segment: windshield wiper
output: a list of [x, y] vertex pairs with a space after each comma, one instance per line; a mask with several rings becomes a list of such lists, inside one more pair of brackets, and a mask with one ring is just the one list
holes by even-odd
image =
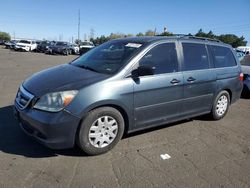
[[88, 66], [82, 65], [78, 65], [78, 66], [87, 70], [88, 70], [99, 73], [100, 72]]

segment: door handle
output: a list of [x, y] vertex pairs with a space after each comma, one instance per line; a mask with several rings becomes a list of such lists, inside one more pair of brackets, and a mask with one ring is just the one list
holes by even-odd
[[180, 80], [174, 79], [169, 83], [173, 84], [177, 84], [180, 83]]
[[196, 79], [192, 77], [190, 77], [186, 80], [189, 82], [194, 82]]

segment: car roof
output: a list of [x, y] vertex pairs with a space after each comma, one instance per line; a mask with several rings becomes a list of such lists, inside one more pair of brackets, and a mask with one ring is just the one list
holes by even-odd
[[180, 40], [191, 41], [203, 43], [215, 45], [221, 45], [231, 47], [231, 45], [221, 42], [220, 40], [207, 38], [200, 37], [196, 37], [191, 35], [181, 35], [179, 36], [147, 36], [133, 37], [129, 37], [117, 39], [114, 40], [116, 40], [128, 42], [141, 43], [154, 43], [159, 41], [176, 40]]

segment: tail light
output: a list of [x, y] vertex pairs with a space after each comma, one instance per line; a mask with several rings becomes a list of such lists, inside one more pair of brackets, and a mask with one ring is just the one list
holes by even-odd
[[244, 74], [242, 73], [240, 73], [239, 78], [240, 81], [243, 81], [244, 77]]

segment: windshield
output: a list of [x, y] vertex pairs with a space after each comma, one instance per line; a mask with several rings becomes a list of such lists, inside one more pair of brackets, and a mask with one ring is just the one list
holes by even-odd
[[30, 41], [24, 40], [20, 40], [19, 43], [31, 44], [30, 43], [32, 42]]
[[250, 66], [250, 55], [245, 55], [243, 59], [240, 61], [241, 65], [246, 66]]
[[109, 74], [113, 74], [117, 72], [124, 65], [125, 65], [128, 60], [139, 51], [140, 48], [142, 48], [142, 44], [136, 43], [131, 43], [127, 41], [111, 41], [106, 43], [105, 43], [89, 51], [85, 54], [72, 62], [73, 65], [95, 71], [100, 73]]
[[87, 42], [82, 42], [81, 45], [86, 45], [93, 46], [93, 43]]
[[66, 46], [67, 44], [67, 42], [57, 42], [56, 45], [59, 46]]
[[51, 43], [48, 41], [43, 41], [39, 44], [44, 45], [49, 45]]

